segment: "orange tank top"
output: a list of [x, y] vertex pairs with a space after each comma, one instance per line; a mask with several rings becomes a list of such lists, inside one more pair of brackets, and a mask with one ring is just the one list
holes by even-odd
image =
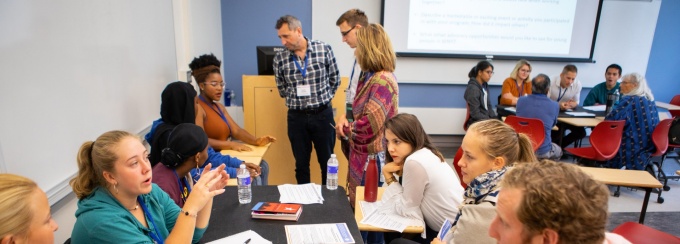
[[206, 133], [209, 138], [224, 141], [230, 136], [230, 126], [223, 119], [217, 111], [221, 112], [217, 104], [210, 105], [201, 99], [199, 102], [205, 112], [206, 116], [204, 120], [204, 129]]

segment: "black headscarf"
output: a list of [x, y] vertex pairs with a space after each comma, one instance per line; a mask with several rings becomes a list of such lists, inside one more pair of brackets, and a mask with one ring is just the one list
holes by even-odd
[[204, 150], [208, 144], [208, 137], [202, 128], [192, 123], [183, 123], [176, 126], [169, 134], [167, 142], [167, 147], [162, 150], [161, 163], [170, 168], [174, 169], [181, 165], [186, 159]]
[[152, 166], [161, 161], [161, 151], [166, 147], [169, 132], [177, 125], [183, 123], [195, 123], [195, 98], [197, 94], [193, 86], [187, 82], [177, 81], [167, 85], [163, 91], [161, 97], [161, 108], [160, 112], [163, 123], [157, 127], [153, 136], [151, 147], [150, 159]]

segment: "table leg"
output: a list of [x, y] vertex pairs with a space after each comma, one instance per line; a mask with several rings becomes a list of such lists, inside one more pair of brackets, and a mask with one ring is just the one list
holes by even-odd
[[639, 221], [640, 224], [644, 224], [644, 220], [646, 213], [649, 200], [652, 190], [652, 188], [645, 188], [646, 193], [645, 194], [641, 211]]

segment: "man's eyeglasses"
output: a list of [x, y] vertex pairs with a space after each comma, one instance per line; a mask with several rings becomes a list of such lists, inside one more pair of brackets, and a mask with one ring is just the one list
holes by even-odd
[[354, 26], [348, 30], [344, 32], [341, 32], [341, 33], [343, 37], [345, 36], [354, 29], [355, 29], [356, 25]]
[[223, 82], [217, 83], [219, 82], [213, 81], [211, 82], [207, 82], [207, 84], [211, 85], [213, 87], [218, 88], [216, 87], [220, 87], [224, 88], [225, 87], [225, 83]]

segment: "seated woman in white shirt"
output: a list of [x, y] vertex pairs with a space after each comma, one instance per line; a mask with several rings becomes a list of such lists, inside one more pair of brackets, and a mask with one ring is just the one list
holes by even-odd
[[[382, 197], [383, 205], [383, 211], [395, 211], [400, 215], [407, 217], [416, 218], [424, 221], [426, 229], [424, 240], [417, 237], [412, 237], [420, 242], [424, 241], [428, 242], [434, 238], [445, 219], [454, 219], [458, 211], [458, 207], [462, 201], [463, 189], [456, 174], [445, 161], [442, 155], [432, 143], [418, 120], [414, 115], [401, 113], [385, 121], [385, 136], [387, 143], [386, 164], [382, 170], [387, 187]], [[397, 175], [401, 175], [400, 181], [395, 180]], [[386, 243], [390, 240], [386, 234]]]

